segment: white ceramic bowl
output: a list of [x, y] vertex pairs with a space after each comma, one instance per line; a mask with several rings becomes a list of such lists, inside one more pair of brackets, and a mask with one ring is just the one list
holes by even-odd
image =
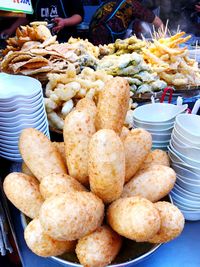
[[176, 127], [179, 133], [183, 135], [184, 137], [188, 139], [192, 139], [192, 143], [193, 142], [200, 144], [200, 117], [199, 115], [191, 114], [181, 114], [177, 116], [175, 121], [176, 123]]
[[169, 142], [169, 141], [171, 138], [171, 134], [159, 134], [151, 133], [153, 141], [164, 142]]
[[13, 111], [7, 112], [0, 112], [0, 118], [7, 118], [19, 115], [24, 115], [28, 114], [33, 117], [37, 116], [41, 113], [43, 112], [43, 113], [45, 112], [45, 108], [43, 103], [42, 103], [37, 107], [29, 109], [31, 108], [19, 108]]
[[200, 186], [200, 180], [191, 179], [186, 176], [182, 176], [178, 174], [177, 174], [176, 178], [179, 179], [183, 180], [183, 181], [191, 184], [194, 185]]
[[196, 221], [200, 220], [200, 211], [191, 211], [193, 210], [189, 211], [185, 210], [180, 208], [180, 209], [184, 216], [185, 220], [192, 221]]
[[9, 105], [9, 104], [4, 107], [3, 108], [0, 104], [0, 112], [12, 112], [22, 108], [25, 109], [33, 109], [41, 107], [42, 104], [43, 106], [43, 99], [41, 98], [39, 99], [33, 103], [18, 103], [15, 105]]
[[173, 146], [170, 140], [170, 146], [171, 148], [177, 156], [178, 156], [187, 164], [193, 167], [200, 167], [200, 161], [191, 159], [192, 158], [187, 157], [183, 154], [177, 151]]
[[[195, 161], [199, 159], [200, 160], [200, 148], [190, 147], [188, 147], [182, 146], [177, 143], [173, 140], [171, 140], [171, 145], [175, 150], [176, 151], [177, 151], [181, 154], [190, 159]], [[200, 161], [198, 162], [200, 163]]]
[[176, 206], [181, 210], [185, 210], [189, 212], [190, 211], [200, 211], [200, 209], [195, 208], [191, 207], [188, 206], [184, 204], [177, 200], [170, 194], [172, 198], [174, 205]]
[[174, 170], [178, 175], [187, 177], [188, 179], [197, 180], [195, 181], [200, 181], [200, 175], [198, 175], [195, 173], [191, 171], [186, 168], [180, 166], [176, 164], [173, 164], [172, 162], [172, 167]]
[[183, 205], [189, 207], [187, 208], [199, 209], [200, 211], [200, 201], [198, 201], [190, 200], [180, 196], [173, 192], [170, 192], [171, 197], [172, 195], [173, 200]]
[[160, 129], [162, 130], [159, 129], [155, 130], [150, 130], [152, 129], [148, 130], [148, 131], [153, 134], [159, 134], [157, 135], [164, 134], [170, 134], [171, 135], [173, 128], [174, 127], [172, 127], [165, 130]]
[[41, 93], [37, 94], [36, 96], [28, 98], [29, 97], [15, 97], [14, 99], [5, 101], [6, 100], [2, 101], [0, 99], [0, 105], [1, 107], [5, 107], [9, 105], [10, 106], [24, 104], [33, 104], [40, 99], [43, 99], [43, 94]]
[[33, 96], [39, 93], [42, 89], [41, 83], [36, 79], [32, 78], [28, 76], [18, 75], [11, 75], [9, 74], [5, 76], [4, 74], [0, 73], [0, 99], [10, 99], [17, 96]]
[[177, 178], [176, 183], [182, 187], [184, 188], [184, 189], [197, 194], [200, 194], [200, 186], [194, 185], [190, 183], [188, 183], [185, 181], [179, 178]]
[[167, 103], [154, 103], [152, 104], [146, 104], [138, 107], [134, 110], [133, 115], [134, 118], [141, 121], [148, 122], [160, 123], [162, 124], [166, 122], [166, 123], [170, 123], [173, 122], [173, 121], [177, 115], [183, 112], [187, 109], [188, 105], [187, 104], [180, 106], [175, 105]]
[[175, 190], [179, 192], [179, 194], [181, 193], [187, 196], [188, 197], [192, 197], [190, 198], [195, 199], [199, 200], [200, 199], [200, 195], [192, 192], [188, 190], [185, 189], [176, 183], [175, 182], [174, 188], [171, 190]]
[[178, 139], [177, 138], [173, 133], [173, 131], [171, 135], [171, 140], [172, 144], [176, 143], [177, 144], [180, 146], [185, 147], [183, 148], [188, 148], [192, 147], [185, 144]]
[[[184, 192], [180, 191], [174, 187], [172, 191], [170, 193], [174, 192], [176, 194], [186, 199], [194, 201], [199, 201], [200, 203], [200, 198], [196, 198], [192, 196], [187, 193], [182, 193]], [[187, 190], [184, 191], [189, 192]]]
[[176, 125], [174, 125], [174, 130], [173, 128], [172, 136], [174, 136], [183, 143], [187, 146], [190, 146], [195, 147], [193, 146], [200, 148], [200, 144], [196, 143], [191, 139], [189, 139], [184, 136], [177, 130]]
[[174, 124], [174, 120], [172, 123], [158, 124], [149, 123], [138, 121], [136, 121], [133, 117], [133, 125], [137, 128], [143, 128], [147, 130], [148, 131], [157, 131], [157, 130], [161, 131], [168, 130], [172, 128], [173, 128]]

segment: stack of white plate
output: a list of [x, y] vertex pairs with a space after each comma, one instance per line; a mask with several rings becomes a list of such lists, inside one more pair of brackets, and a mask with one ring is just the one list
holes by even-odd
[[40, 82], [33, 78], [24, 76], [16, 75], [12, 75], [0, 73], [0, 156], [13, 161], [21, 161], [21, 156], [18, 149], [18, 144], [19, 136], [22, 130], [26, 128], [35, 128], [42, 132], [46, 135], [49, 136], [48, 122], [47, 119], [43, 99], [42, 88]]
[[177, 117], [175, 123], [169, 148], [169, 156], [171, 160], [172, 166], [175, 171], [177, 175], [176, 185], [175, 186], [171, 193], [174, 202], [182, 211], [186, 219], [191, 220], [200, 220], [200, 116], [192, 114], [182, 114]]
[[135, 109], [133, 113], [133, 127], [138, 128], [142, 128], [148, 131], [152, 134], [153, 145], [152, 148], [154, 149], [158, 149], [167, 150], [167, 147], [171, 138], [171, 135], [173, 128], [176, 116], [181, 113], [185, 111], [187, 109], [188, 105], [181, 105], [179, 106], [171, 104], [165, 103], [155, 103], [151, 104], [148, 104], [140, 106]]

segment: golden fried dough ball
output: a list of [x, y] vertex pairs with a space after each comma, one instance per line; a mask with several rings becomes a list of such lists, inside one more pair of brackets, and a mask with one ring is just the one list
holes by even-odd
[[113, 130], [107, 129], [102, 129], [97, 132], [93, 135], [89, 144], [89, 148], [88, 167], [90, 187], [92, 192], [102, 199], [105, 203], [109, 203], [120, 197], [123, 190], [124, 181], [125, 175], [125, 156], [123, 144], [119, 137]]
[[160, 165], [153, 165], [146, 169], [139, 171], [124, 187], [123, 194], [122, 192], [122, 197], [139, 196], [146, 198], [151, 201], [155, 202], [159, 200], [165, 196], [171, 191], [174, 186], [176, 179], [176, 174], [172, 168], [166, 166]]
[[130, 132], [124, 141], [125, 154], [126, 168], [126, 172], [125, 181], [128, 182], [134, 175], [139, 169], [146, 157], [150, 151], [152, 146], [152, 138], [150, 133], [143, 129], [138, 128], [130, 131]]
[[65, 151], [65, 147], [64, 142], [52, 142], [52, 143], [54, 146], [58, 151], [62, 158], [62, 159], [66, 166], [67, 166], [66, 163]]
[[21, 173], [13, 172], [6, 176], [6, 177], [3, 184], [3, 188], [5, 193], [7, 197], [12, 203], [17, 208], [26, 215], [31, 218], [35, 218], [39, 215], [39, 211], [44, 200], [41, 195], [39, 189], [39, 183], [37, 179], [31, 176]]
[[23, 130], [20, 136], [19, 143], [19, 149], [23, 159], [26, 164], [36, 178], [40, 181], [43, 177], [48, 175], [52, 173], [66, 173], [66, 169], [65, 164], [61, 156], [57, 150], [48, 138], [41, 132], [36, 129], [28, 128]]
[[170, 166], [170, 162], [168, 154], [164, 151], [159, 149], [154, 149], [156, 150], [151, 151], [147, 156], [145, 160], [141, 166], [139, 170], [144, 169], [153, 165], [159, 165]]
[[109, 227], [104, 225], [104, 226], [99, 227], [97, 230], [90, 234], [80, 239], [79, 239], [78, 243], [76, 247], [76, 253], [78, 258], [80, 262], [83, 266], [94, 267], [102, 267], [106, 266], [112, 262], [115, 258], [119, 251], [121, 247], [122, 242], [122, 238], [115, 232]]
[[88, 150], [89, 142], [92, 136], [95, 132], [94, 121], [89, 114], [85, 111], [74, 110], [66, 117], [64, 125], [64, 139], [66, 151], [66, 157], [69, 175], [73, 177], [83, 184], [87, 186], [89, 182], [88, 173]]
[[60, 193], [67, 193], [71, 191], [86, 191], [86, 188], [75, 179], [74, 178], [69, 176], [70, 175], [62, 174], [51, 174], [43, 178], [40, 184], [40, 191], [44, 199], [48, 198], [54, 195], [56, 195]]
[[116, 133], [121, 134], [122, 129], [128, 109], [129, 104], [130, 92], [130, 87], [128, 83], [124, 78], [120, 77], [116, 77], [107, 81], [102, 91], [100, 92], [98, 100], [97, 109], [97, 113], [96, 117], [95, 124], [97, 130], [104, 129], [111, 129], [115, 131]]
[[61, 193], [55, 196], [53, 196], [45, 200], [45, 201], [41, 208], [39, 218], [43, 228], [46, 234], [50, 235], [54, 239], [62, 241], [69, 240], [76, 240], [88, 234], [97, 229], [101, 225], [104, 215], [104, 205], [101, 199], [100, 199], [91, 192], [69, 192], [67, 193]]
[[127, 238], [134, 240], [138, 242], [143, 242], [148, 240], [154, 236], [159, 231], [160, 227], [160, 218], [158, 210], [153, 206], [155, 205], [148, 200], [140, 197], [131, 197], [127, 198], [122, 198], [115, 201], [108, 207], [107, 217], [109, 225], [119, 234]]
[[179, 235], [180, 235], [184, 227], [184, 218], [181, 212], [177, 207], [172, 204], [168, 202], [158, 202], [153, 205], [157, 208], [159, 212], [161, 220], [161, 225], [160, 229], [156, 235], [152, 238], [148, 242], [155, 243], [160, 243], [167, 242], [175, 238]]
[[124, 142], [124, 141], [130, 132], [130, 131], [127, 127], [123, 126], [122, 129], [122, 131], [120, 135], [121, 140]]
[[24, 237], [26, 242], [28, 246], [33, 252], [39, 256], [45, 257], [61, 255], [65, 252], [70, 252], [74, 251], [76, 243], [76, 241], [58, 241], [51, 238], [51, 237], [44, 233], [42, 227], [38, 218], [36, 218], [30, 222], [26, 228], [24, 233]]

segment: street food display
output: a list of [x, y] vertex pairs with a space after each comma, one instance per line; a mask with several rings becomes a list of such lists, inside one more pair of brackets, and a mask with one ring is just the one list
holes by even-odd
[[168, 86], [172, 86], [176, 90], [200, 85], [200, 71], [198, 67], [198, 62], [189, 57], [189, 52], [186, 46], [182, 46], [191, 36], [185, 36], [185, 32], [179, 32], [171, 37], [167, 37], [160, 35], [153, 36], [151, 41], [141, 40], [135, 36], [122, 40], [117, 40], [112, 44], [95, 46], [87, 40], [71, 38], [65, 43], [59, 43], [46, 26], [46, 22], [33, 22], [29, 25], [19, 27], [16, 32], [16, 36], [7, 40], [8, 45], [4, 51], [1, 63], [1, 71], [8, 73], [27, 75], [37, 78], [44, 84], [44, 90], [45, 104], [48, 118], [51, 128], [62, 132], [66, 115], [72, 111], [81, 99], [88, 98], [94, 101], [95, 105], [98, 105], [99, 95], [103, 89], [106, 82], [114, 77], [122, 77], [126, 79], [130, 86], [130, 93], [129, 106], [125, 125], [131, 128], [132, 122], [132, 110], [135, 108], [137, 99], [148, 94], [148, 99], [153, 92], [161, 92]]
[[[6, 196], [19, 210], [32, 219], [27, 224], [24, 235], [28, 247], [36, 254], [43, 257], [55, 256], [73, 252], [76, 256], [76, 262], [88, 267], [109, 265], [115, 259], [126, 240], [138, 243], [142, 242], [157, 243], [167, 242], [180, 235], [184, 227], [184, 218], [180, 210], [170, 202], [163, 201], [163, 197], [167, 196], [175, 184], [176, 174], [169, 164], [169, 160], [166, 152], [157, 150], [152, 152], [152, 138], [150, 133], [142, 129], [129, 130], [123, 126], [129, 105], [130, 89], [128, 82], [123, 77], [115, 77], [105, 82], [105, 88], [101, 91], [97, 106], [90, 100], [86, 98], [79, 101], [77, 107], [67, 115], [64, 121], [64, 156], [63, 152], [63, 143], [57, 144], [50, 141], [44, 134], [33, 128], [24, 129], [20, 135], [19, 144], [20, 152], [25, 163], [23, 170], [30, 169], [32, 175], [23, 173], [11, 173], [5, 178], [3, 186]], [[134, 157], [134, 164], [129, 164]]]

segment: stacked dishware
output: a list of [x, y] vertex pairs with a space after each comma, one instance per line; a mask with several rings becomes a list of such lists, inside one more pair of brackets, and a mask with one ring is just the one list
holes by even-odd
[[167, 150], [170, 141], [173, 128], [176, 116], [181, 113], [186, 111], [188, 105], [175, 105], [167, 103], [151, 103], [153, 104], [148, 104], [140, 106], [135, 109], [133, 113], [133, 127], [138, 128], [142, 128], [150, 132], [152, 136], [153, 145], [152, 146], [153, 149], [158, 149]]
[[171, 164], [177, 175], [177, 178], [175, 186], [171, 192], [171, 196], [175, 205], [179, 207], [183, 213], [186, 219], [191, 220], [200, 220], [200, 116], [192, 114], [182, 114], [176, 117], [175, 123], [171, 138], [170, 144], [168, 148], [169, 150], [169, 156], [171, 160]]
[[23, 129], [28, 128], [35, 128], [42, 132], [49, 137], [48, 123], [43, 100], [43, 96], [42, 89], [41, 85], [39, 81], [33, 78], [19, 75], [12, 75], [0, 73], [0, 156], [12, 161], [21, 161], [21, 156], [18, 147], [18, 143], [20, 134]]

